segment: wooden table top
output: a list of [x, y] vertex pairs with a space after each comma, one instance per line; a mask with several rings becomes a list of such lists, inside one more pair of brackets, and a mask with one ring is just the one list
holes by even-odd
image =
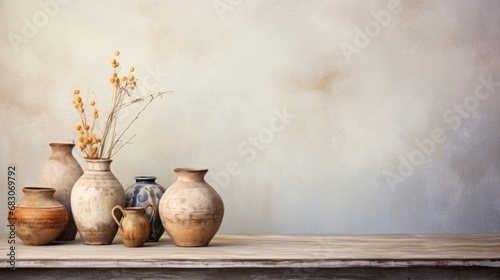
[[[18, 239], [15, 246], [16, 258], [16, 267], [45, 268], [117, 268], [121, 267], [134, 268], [154, 267], [161, 268], [247, 268], [269, 267], [273, 268], [294, 267], [322, 267], [326, 268], [345, 267], [401, 267], [424, 266], [473, 266], [500, 267], [500, 234], [446, 235], [217, 235], [207, 247], [186, 248], [174, 246], [165, 233], [158, 243], [146, 243], [144, 247], [132, 248], [125, 247], [118, 236], [111, 245], [84, 245], [82, 241], [59, 242], [44, 246], [26, 246]], [[0, 239], [0, 260], [2, 267], [6, 267], [8, 243], [5, 234]]]

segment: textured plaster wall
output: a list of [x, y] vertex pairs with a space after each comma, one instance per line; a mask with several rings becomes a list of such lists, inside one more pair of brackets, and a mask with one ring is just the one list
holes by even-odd
[[[48, 0], [26, 1], [0, 0], [0, 138], [1, 144], [0, 217], [6, 217], [7, 166], [16, 164], [18, 201], [22, 196], [21, 187], [33, 185], [38, 173], [50, 154], [49, 142], [69, 142], [77, 136], [73, 128], [79, 118], [71, 105], [73, 87], [95, 92], [97, 101], [103, 103], [110, 97], [110, 60], [115, 49], [121, 50], [120, 60], [125, 69], [134, 65], [142, 91], [174, 90], [170, 96], [155, 101], [141, 117], [131, 131], [138, 136], [114, 158], [112, 169], [126, 188], [136, 175], [155, 175], [163, 186], [168, 186], [175, 181], [174, 167], [206, 167], [210, 169], [207, 179], [223, 197], [227, 212], [220, 232], [230, 233], [439, 233], [500, 232], [500, 46], [500, 3], [494, 0], [458, 1], [279, 1], [210, 0], [206, 1], [106, 1]], [[81, 152], [74, 150], [75, 156], [85, 168]]]

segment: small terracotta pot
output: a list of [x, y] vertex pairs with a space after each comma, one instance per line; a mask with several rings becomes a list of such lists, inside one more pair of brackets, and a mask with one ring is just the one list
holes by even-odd
[[42, 187], [25, 187], [22, 190], [25, 195], [16, 207], [12, 216], [9, 217], [9, 220], [14, 219], [16, 225], [15, 230], [17, 236], [27, 245], [43, 245], [50, 244], [59, 237], [61, 233], [65, 230], [69, 220], [69, 214], [65, 207], [54, 198], [55, 189]]
[[[112, 216], [119, 228], [118, 231], [123, 242], [127, 247], [139, 247], [143, 246], [148, 239], [150, 235], [151, 229], [151, 224], [150, 226], [151, 218], [147, 219], [145, 215], [146, 211], [145, 212], [146, 208], [151, 207], [152, 213], [156, 212], [152, 205], [148, 205], [145, 207], [128, 207], [124, 208], [117, 204], [112, 210]], [[119, 209], [122, 215], [123, 213], [123, 218], [120, 219], [115, 216], [115, 211]]]

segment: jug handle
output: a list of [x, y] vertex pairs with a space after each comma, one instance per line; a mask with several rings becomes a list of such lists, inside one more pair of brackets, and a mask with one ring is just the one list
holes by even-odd
[[144, 207], [145, 211], [148, 207], [151, 207], [151, 215], [149, 219], [149, 222], [151, 222], [155, 214], [155, 212], [156, 210], [152, 204], [148, 204], [148, 205]]
[[115, 210], [119, 209], [123, 216], [123, 213], [124, 209], [120, 206], [122, 205], [115, 205], [117, 206], [113, 207], [111, 213], [113, 218], [119, 227], [121, 227], [121, 221], [118, 220], [115, 215]]

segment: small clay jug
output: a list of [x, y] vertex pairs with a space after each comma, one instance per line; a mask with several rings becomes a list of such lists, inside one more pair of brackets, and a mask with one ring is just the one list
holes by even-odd
[[[119, 205], [115, 206], [112, 210], [112, 215], [119, 228], [118, 231], [123, 242], [127, 247], [139, 247], [143, 246], [148, 239], [150, 235], [151, 229], [151, 220], [145, 217], [146, 208], [151, 207], [152, 212], [155, 212], [154, 206], [150, 204], [144, 207], [128, 207], [124, 208]], [[116, 209], [121, 211], [120, 212], [124, 215], [120, 221], [115, 214]]]
[[26, 187], [22, 189], [24, 196], [9, 217], [9, 221], [14, 221], [16, 226], [15, 231], [16, 235], [27, 245], [46, 245], [51, 243], [59, 237], [61, 233], [65, 230], [69, 220], [69, 215], [67, 209], [59, 202], [54, 197], [55, 189], [43, 187]]
[[[127, 203], [126, 207], [144, 207], [151, 203], [157, 210], [160, 199], [167, 189], [155, 182], [156, 177], [152, 176], [137, 176], [134, 178], [137, 182], [127, 188], [125, 192], [126, 194]], [[148, 242], [158, 242], [164, 231], [158, 211], [148, 211], [151, 209], [146, 209], [146, 217], [151, 220], [151, 233]]]

